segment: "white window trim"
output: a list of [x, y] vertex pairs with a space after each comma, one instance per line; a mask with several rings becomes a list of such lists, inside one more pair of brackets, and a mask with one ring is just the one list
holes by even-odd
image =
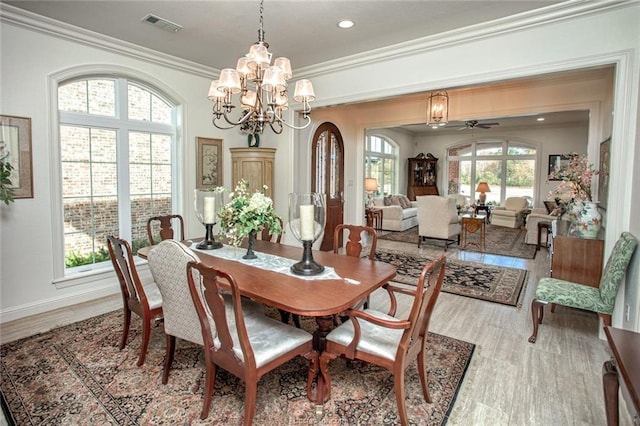
[[[107, 273], [106, 267], [112, 268], [108, 262], [102, 262], [88, 271], [86, 267], [70, 268], [65, 268], [63, 219], [64, 215], [62, 200], [62, 171], [61, 166], [58, 103], [58, 88], [60, 84], [68, 80], [101, 76], [111, 78], [121, 76], [133, 82], [142, 82], [152, 88], [164, 94], [163, 99], [174, 105], [174, 115], [172, 119], [176, 127], [173, 150], [172, 154], [174, 161], [172, 166], [174, 203], [178, 212], [182, 211], [183, 201], [180, 190], [183, 186], [182, 169], [177, 164], [183, 164], [184, 138], [184, 129], [180, 129], [184, 125], [185, 101], [169, 87], [153, 77], [135, 70], [123, 67], [113, 66], [79, 66], [50, 75], [47, 81], [49, 100], [50, 123], [49, 130], [51, 137], [51, 142], [49, 150], [51, 207], [51, 238], [53, 258], [53, 275], [52, 284], [59, 288], [90, 283], [98, 277]], [[143, 131], [145, 122], [140, 121], [140, 130]], [[137, 125], [129, 127], [138, 129]], [[101, 117], [95, 116], [96, 120]]]

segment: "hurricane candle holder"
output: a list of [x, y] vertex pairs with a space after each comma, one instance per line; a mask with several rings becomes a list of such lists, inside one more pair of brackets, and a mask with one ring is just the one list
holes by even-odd
[[299, 275], [310, 276], [319, 274], [324, 271], [324, 267], [315, 261], [312, 254], [312, 246], [322, 233], [325, 226], [325, 204], [322, 194], [316, 193], [291, 193], [289, 196], [289, 226], [295, 238], [303, 244], [303, 253], [302, 260], [292, 265], [290, 269], [292, 273]]
[[223, 246], [222, 242], [215, 241], [213, 234], [213, 228], [217, 221], [217, 211], [222, 205], [222, 193], [218, 191], [215, 191], [196, 189], [194, 196], [194, 206], [196, 215], [200, 221], [205, 227], [206, 231], [204, 240], [197, 244], [197, 249], [208, 250], [217, 249]]

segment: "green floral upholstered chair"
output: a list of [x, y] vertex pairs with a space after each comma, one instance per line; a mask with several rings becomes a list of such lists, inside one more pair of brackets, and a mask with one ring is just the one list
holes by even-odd
[[637, 244], [636, 238], [628, 232], [624, 232], [616, 243], [604, 269], [598, 288], [553, 278], [543, 278], [539, 281], [531, 307], [533, 326], [533, 333], [528, 341], [532, 343], [536, 342], [538, 326], [542, 321], [544, 304], [552, 303], [552, 313], [556, 304], [596, 312], [602, 319], [605, 325], [611, 326], [611, 318], [618, 289]]

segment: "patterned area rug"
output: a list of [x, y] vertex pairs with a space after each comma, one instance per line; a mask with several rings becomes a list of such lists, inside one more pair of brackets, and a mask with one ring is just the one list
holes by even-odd
[[[170, 425], [241, 424], [244, 410], [244, 383], [218, 368], [212, 407], [208, 419], [201, 421], [199, 417], [202, 406], [204, 379], [203, 354], [200, 347], [179, 340], [168, 385], [161, 385], [161, 379], [165, 340], [161, 324], [154, 326], [146, 362], [141, 368], [136, 366], [141, 337], [141, 320], [134, 315], [128, 344], [121, 352], [117, 345], [121, 335], [122, 312], [116, 311], [0, 346], [0, 389], [10, 411], [6, 418], [18, 425], [135, 425], [166, 424]], [[304, 359], [296, 359], [262, 377], [258, 385], [255, 425], [331, 424], [399, 424], [393, 387], [393, 376], [383, 369], [369, 365], [347, 366], [345, 360], [335, 359], [330, 365], [333, 382], [331, 400], [324, 405], [324, 418], [316, 421], [314, 404], [307, 400], [305, 386], [308, 364]], [[446, 422], [476, 345], [429, 332], [428, 377], [433, 404], [424, 403], [415, 364], [407, 369], [405, 384], [407, 409], [411, 424], [440, 425]], [[304, 329], [315, 329], [315, 320], [302, 317]]]
[[[528, 271], [520, 269], [502, 267], [451, 259], [447, 259], [445, 277], [442, 288], [445, 292], [508, 305], [521, 307], [521, 299], [524, 294], [523, 290], [527, 279]], [[394, 281], [415, 285], [425, 265], [433, 259], [423, 255], [412, 256], [400, 251], [377, 249], [376, 254], [376, 259], [394, 265], [398, 271]]]
[[[525, 244], [526, 229], [514, 229], [488, 224], [486, 228], [484, 253], [496, 254], [501, 255], [529, 259], [533, 259], [536, 254], [536, 246]], [[392, 232], [379, 236], [379, 239], [412, 243], [417, 245], [418, 241], [418, 227], [414, 227], [407, 230], [398, 232]], [[445, 243], [441, 240], [425, 239], [422, 244], [437, 246], [443, 248]], [[480, 248], [472, 245], [465, 248], [465, 250], [474, 251], [482, 251]], [[457, 241], [449, 245], [450, 248], [459, 248]], [[473, 234], [471, 238], [477, 237]]]

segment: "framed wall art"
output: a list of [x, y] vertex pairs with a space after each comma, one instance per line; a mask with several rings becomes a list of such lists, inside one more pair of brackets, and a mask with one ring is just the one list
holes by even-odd
[[549, 154], [548, 174], [549, 175], [553, 174], [557, 177], [549, 178], [550, 181], [557, 181], [561, 180], [562, 170], [566, 168], [569, 164], [572, 158], [572, 155], [562, 154], [554, 154], [550, 155]]
[[13, 198], [33, 198], [32, 154], [31, 125], [31, 118], [0, 115], [0, 159], [9, 163], [13, 168], [10, 178], [12, 184], [11, 187], [14, 192]]
[[608, 138], [600, 144], [599, 160], [598, 191], [598, 199], [599, 203], [598, 206], [606, 210], [607, 208], [608, 191], [610, 168], [610, 150], [611, 140]]
[[196, 188], [201, 189], [210, 189], [223, 185], [223, 143], [222, 139], [216, 139], [197, 137], [196, 170]]

